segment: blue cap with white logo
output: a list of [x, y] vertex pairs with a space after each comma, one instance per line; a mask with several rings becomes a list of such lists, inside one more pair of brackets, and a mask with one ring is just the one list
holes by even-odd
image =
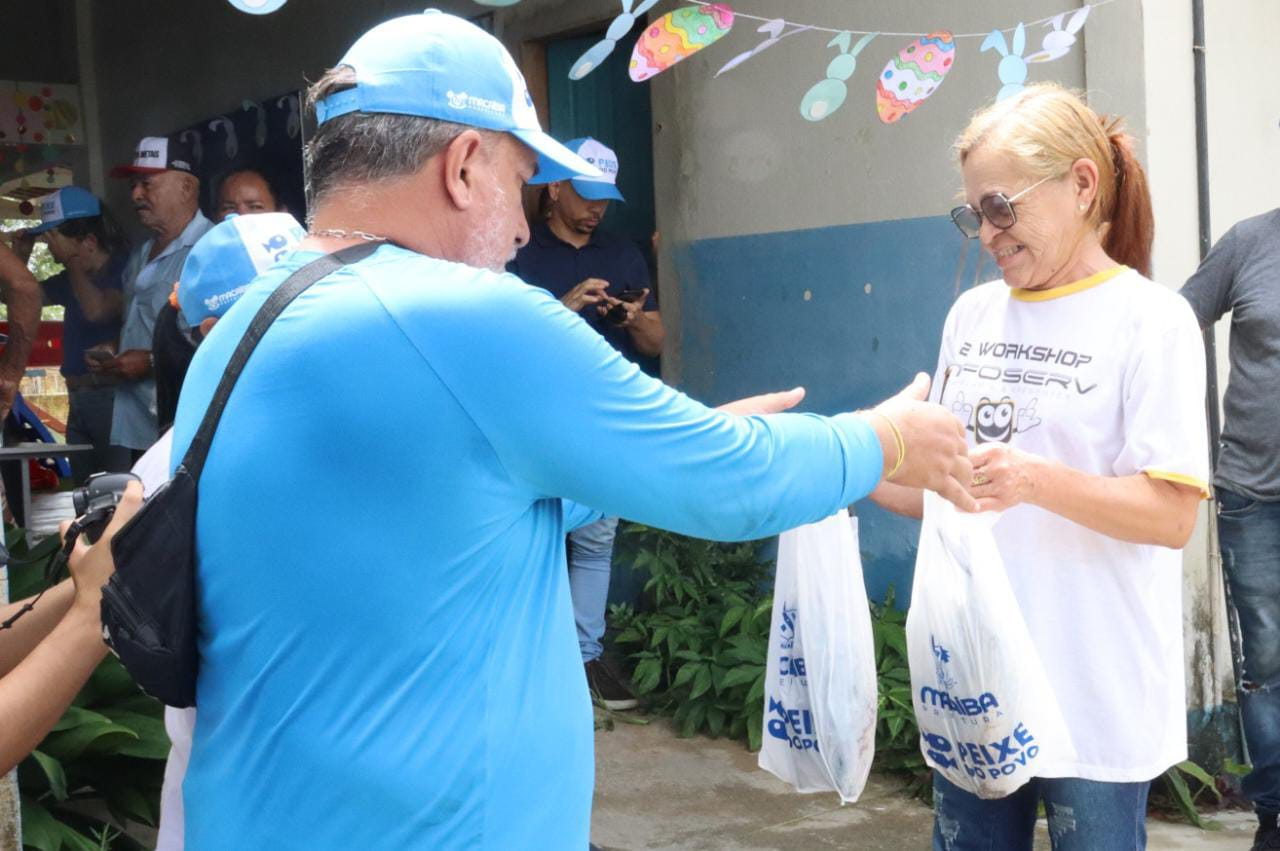
[[288, 213], [265, 213], [244, 216], [232, 215], [210, 229], [191, 249], [183, 266], [177, 290], [180, 309], [188, 324], [195, 326], [208, 317], [221, 317], [242, 295], [252, 280], [291, 253], [306, 233], [300, 224]]
[[404, 114], [443, 120], [479, 128], [510, 133], [538, 154], [538, 176], [545, 180], [559, 180], [582, 176], [599, 177], [599, 171], [542, 131], [524, 79], [505, 47], [495, 38], [467, 20], [431, 9], [423, 13], [396, 18], [380, 24], [362, 35], [338, 63], [353, 68], [357, 81], [353, 88], [332, 94], [315, 105], [319, 124], [351, 112]]
[[565, 142], [567, 147], [600, 170], [601, 177], [579, 177], [571, 179], [572, 186], [582, 198], [592, 201], [607, 200], [626, 201], [616, 186], [619, 167], [618, 157], [614, 151], [590, 136]]
[[41, 200], [41, 224], [28, 230], [29, 234], [36, 235], [44, 233], [69, 220], [101, 216], [100, 203], [94, 195], [86, 190], [73, 186], [68, 186], [46, 195]]

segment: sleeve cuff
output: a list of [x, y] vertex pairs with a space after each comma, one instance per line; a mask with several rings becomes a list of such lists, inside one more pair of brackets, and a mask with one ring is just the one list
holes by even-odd
[[851, 413], [832, 416], [830, 421], [840, 436], [844, 450], [845, 464], [845, 473], [843, 505], [847, 505], [862, 499], [868, 495], [877, 487], [884, 472], [885, 461], [879, 438], [874, 428], [864, 417]]
[[1141, 472], [1151, 478], [1169, 481], [1199, 489], [1202, 499], [1208, 499], [1212, 497], [1211, 487], [1204, 481], [1196, 477], [1178, 473], [1154, 469], [1146, 469]]

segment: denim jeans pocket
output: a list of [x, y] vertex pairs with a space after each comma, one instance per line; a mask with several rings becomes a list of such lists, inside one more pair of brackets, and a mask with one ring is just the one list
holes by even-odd
[[1256, 511], [1259, 504], [1258, 500], [1238, 494], [1232, 491], [1219, 487], [1216, 491], [1218, 506], [1218, 519], [1223, 520], [1231, 520], [1244, 518]]

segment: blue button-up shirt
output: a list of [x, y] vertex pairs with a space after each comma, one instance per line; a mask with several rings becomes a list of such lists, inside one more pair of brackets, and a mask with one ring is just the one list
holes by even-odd
[[[191, 247], [213, 226], [199, 210], [181, 233], [154, 259], [148, 260], [155, 239], [147, 240], [131, 254], [124, 272], [124, 320], [120, 340], [120, 351], [138, 350], [151, 351], [156, 318], [169, 297]], [[155, 383], [153, 377], [138, 382], [126, 381], [117, 386], [112, 424], [111, 443], [133, 449], [147, 449], [158, 437]]]

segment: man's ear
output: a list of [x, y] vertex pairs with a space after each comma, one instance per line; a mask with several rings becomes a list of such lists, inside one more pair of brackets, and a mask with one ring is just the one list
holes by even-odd
[[558, 201], [561, 189], [561, 181], [555, 181], [546, 185], [548, 196], [551, 202], [554, 203]]
[[199, 328], [203, 337], [207, 337], [210, 332], [220, 319], [214, 316], [203, 318], [199, 324]]
[[460, 210], [467, 210], [477, 201], [478, 175], [488, 163], [489, 157], [484, 137], [476, 130], [466, 130], [453, 140], [442, 154], [443, 181], [446, 193], [455, 207]]

